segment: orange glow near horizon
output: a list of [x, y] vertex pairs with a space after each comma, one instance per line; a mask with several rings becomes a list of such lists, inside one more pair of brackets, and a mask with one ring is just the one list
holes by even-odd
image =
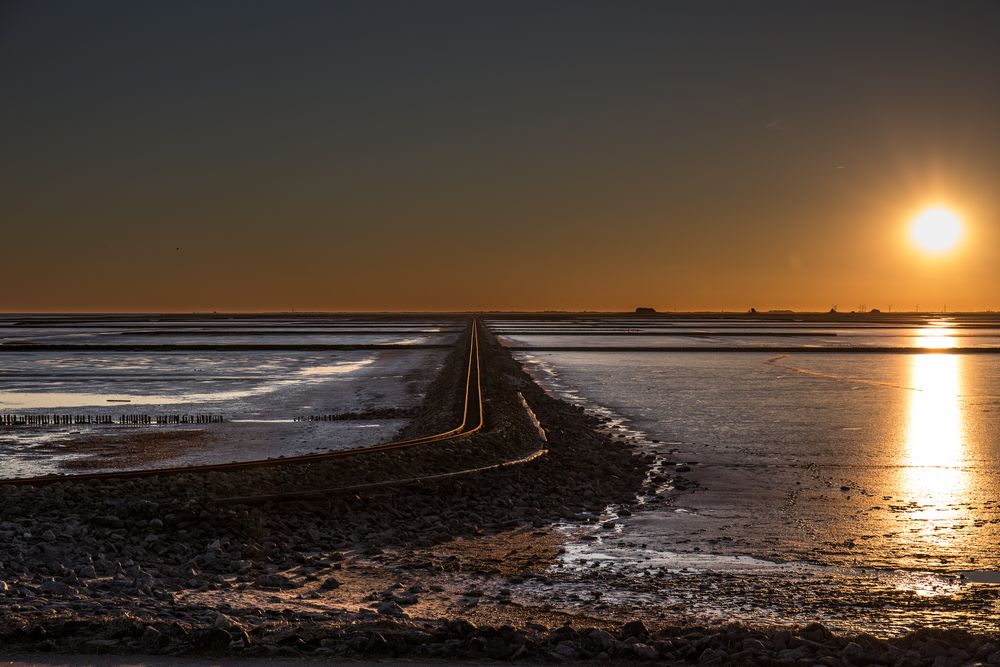
[[628, 312], [643, 306], [666, 312], [830, 311], [933, 312], [1000, 311], [1000, 138], [997, 127], [995, 10], [991, 3], [934, 3], [901, 13], [894, 4], [734, 3], [722, 13], [708, 3], [446, 3], [449, 11], [429, 11], [419, 3], [311, 3], [204, 3], [138, 3], [110, 0], [99, 11], [87, 3], [0, 2], [0, 77], [4, 82], [0, 153], [0, 313], [130, 312], [134, 313], [560, 311]]

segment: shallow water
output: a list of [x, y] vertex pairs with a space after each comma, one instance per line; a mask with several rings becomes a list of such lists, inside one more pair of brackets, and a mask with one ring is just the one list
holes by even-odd
[[802, 323], [751, 325], [745, 323], [705, 322], [698, 324], [679, 321], [658, 325], [637, 325], [630, 321], [595, 321], [589, 327], [576, 322], [558, 326], [524, 323], [498, 323], [491, 325], [507, 346], [544, 348], [575, 347], [679, 347], [744, 348], [748, 347], [855, 348], [1000, 348], [1000, 329], [980, 326], [966, 326], [952, 319], [938, 319], [922, 325], [832, 325], [826, 327]]
[[[20, 357], [9, 361], [8, 368], [25, 367], [33, 370], [6, 372], [0, 378], [0, 412], [19, 412], [81, 408], [148, 409], [154, 406], [181, 406], [190, 411], [203, 412], [229, 408], [236, 402], [312, 383], [324, 382], [337, 376], [350, 376], [377, 362], [380, 353], [360, 353], [348, 352], [324, 355], [285, 355], [281, 357], [260, 354], [246, 355], [216, 354], [210, 357], [180, 353], [168, 353], [155, 358], [126, 352], [87, 356], [85, 362], [78, 357], [42, 352], [10, 355]], [[111, 372], [100, 372], [97, 368], [111, 368]]]
[[[682, 490], [653, 483], [646, 509], [629, 516], [597, 518], [604, 526], [569, 548], [562, 567], [614, 582], [608, 603], [618, 587], [658, 599], [659, 607], [698, 617], [805, 622], [819, 618], [843, 627], [891, 634], [921, 624], [996, 628], [997, 591], [1000, 533], [1000, 355], [794, 353], [602, 352], [603, 337], [565, 335], [570, 344], [599, 348], [588, 352], [523, 351], [515, 354], [549, 391], [609, 418], [610, 431], [665, 459], [664, 471], [694, 486]], [[956, 339], [942, 326], [926, 326], [905, 334], [925, 348], [953, 348]], [[859, 335], [864, 345], [895, 346], [897, 338]]]
[[[303, 327], [303, 322], [243, 319], [228, 329], [226, 320], [209, 320], [196, 324], [122, 320], [89, 322], [86, 317], [60, 319], [0, 317], [0, 341], [46, 343], [113, 343], [168, 344], [207, 343], [223, 347], [213, 351], [159, 350], [0, 351], [0, 414], [147, 415], [211, 414], [225, 416], [226, 424], [142, 427], [146, 432], [209, 433], [197, 447], [180, 448], [170, 459], [130, 464], [124, 467], [149, 467], [255, 459], [374, 444], [390, 440], [405, 422], [397, 419], [303, 422], [294, 418], [386, 409], [408, 409], [418, 404], [448, 349], [254, 351], [226, 348], [231, 345], [281, 342], [308, 345], [320, 342], [338, 344], [450, 344], [457, 335], [453, 322], [340, 321], [338, 317], [321, 329], [313, 318], [311, 331], [289, 334], [284, 330]], [[65, 472], [64, 465], [80, 456], [74, 444], [89, 438], [130, 437], [137, 429], [116, 426], [0, 427], [0, 477]], [[181, 330], [211, 331], [224, 335], [186, 336]], [[165, 335], [135, 336], [128, 332], [162, 330]]]

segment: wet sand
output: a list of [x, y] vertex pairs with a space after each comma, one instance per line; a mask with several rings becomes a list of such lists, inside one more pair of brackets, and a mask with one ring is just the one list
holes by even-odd
[[[224, 463], [370, 445], [390, 440], [405, 425], [438, 371], [447, 350], [404, 349], [363, 352], [245, 352], [227, 347], [225, 351], [189, 353], [176, 350], [161, 355], [141, 352], [11, 353], [4, 357], [6, 370], [0, 376], [0, 412], [5, 418], [60, 415], [64, 425], [0, 426], [0, 476], [27, 476], [70, 472], [75, 469], [111, 470], [117, 467], [149, 468], [165, 463], [172, 465]], [[191, 429], [184, 425], [157, 422], [162, 417], [208, 413], [222, 421]], [[211, 437], [188, 436], [202, 427]], [[124, 448], [119, 456], [110, 450], [116, 441]], [[149, 457], [144, 459], [142, 444], [149, 445]], [[128, 426], [118, 423], [135, 416]]]
[[208, 447], [217, 436], [203, 429], [192, 428], [163, 432], [156, 432], [135, 430], [119, 432], [115, 435], [92, 436], [49, 444], [36, 448], [37, 454], [44, 456], [60, 456], [71, 450], [71, 456], [62, 465], [68, 471], [78, 471], [137, 468], [144, 466], [159, 466], [175, 460], [191, 449]]

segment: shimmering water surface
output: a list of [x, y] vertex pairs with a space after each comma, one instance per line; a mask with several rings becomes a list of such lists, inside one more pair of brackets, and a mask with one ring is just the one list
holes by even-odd
[[[90, 469], [149, 467], [254, 459], [373, 444], [390, 439], [406, 421], [399, 419], [359, 419], [323, 422], [294, 421], [296, 417], [406, 409], [417, 405], [448, 350], [426, 347], [452, 345], [465, 324], [459, 321], [344, 317], [182, 318], [133, 318], [101, 316], [0, 317], [0, 414], [145, 415], [211, 414], [224, 416], [225, 424], [147, 426], [0, 427], [0, 476], [20, 476], [60, 472], [86, 458]], [[114, 454], [114, 440], [126, 444], [150, 433], [177, 436], [148, 442], [150, 456], [121, 459]], [[351, 346], [393, 345], [393, 349], [315, 349], [316, 345]], [[90, 446], [99, 439], [100, 454]]]
[[[666, 320], [594, 319], [590, 321], [493, 321], [492, 326], [521, 361], [549, 391], [610, 419], [610, 431], [664, 458], [664, 472], [683, 481], [676, 490], [669, 481], [652, 482], [646, 510], [627, 516], [602, 516], [605, 526], [569, 548], [563, 567], [645, 580], [645, 586], [626, 586], [630, 599], [651, 598], [662, 608], [697, 617], [806, 622], [818, 618], [843, 626], [885, 633], [928, 624], [997, 629], [1000, 522], [1000, 353], [1000, 329], [992, 321], [928, 318], [885, 325]], [[608, 351], [601, 348], [678, 346], [646, 334], [699, 330], [687, 343], [694, 348], [710, 340], [711, 352]], [[781, 354], [766, 351], [779, 344]]]

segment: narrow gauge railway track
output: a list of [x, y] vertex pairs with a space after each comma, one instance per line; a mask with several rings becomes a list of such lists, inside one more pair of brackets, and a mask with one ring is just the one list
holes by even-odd
[[[335, 494], [375, 491], [425, 484], [500, 470], [508, 469], [533, 462], [547, 455], [549, 450], [542, 446], [522, 456], [509, 459], [496, 463], [433, 474], [391, 479], [354, 485], [241, 496], [235, 496], [216, 498], [215, 502], [225, 505], [254, 505], [268, 503], [316, 500]], [[483, 401], [481, 385], [478, 340], [478, 322], [474, 319], [472, 323], [472, 336], [475, 347], [475, 361], [470, 355], [465, 406], [466, 419], [469, 418], [470, 411], [478, 403], [478, 423], [473, 427], [464, 431], [460, 430], [440, 439], [446, 440], [473, 434], [481, 430], [484, 422]], [[475, 398], [470, 399], [469, 389], [473, 387], [472, 378], [473, 362], [475, 366]], [[529, 406], [524, 402], [525, 407], [531, 415], [532, 419], [536, 419]]]
[[457, 426], [441, 433], [367, 447], [286, 457], [238, 462], [150, 469], [64, 475], [49, 475], [32, 477], [0, 479], [0, 486], [37, 486], [67, 482], [140, 478], [198, 473], [230, 472], [260, 468], [311, 463], [391, 451], [432, 444], [472, 435], [483, 429], [485, 420], [479, 357], [478, 322], [473, 320], [470, 327], [469, 346], [462, 418]]

